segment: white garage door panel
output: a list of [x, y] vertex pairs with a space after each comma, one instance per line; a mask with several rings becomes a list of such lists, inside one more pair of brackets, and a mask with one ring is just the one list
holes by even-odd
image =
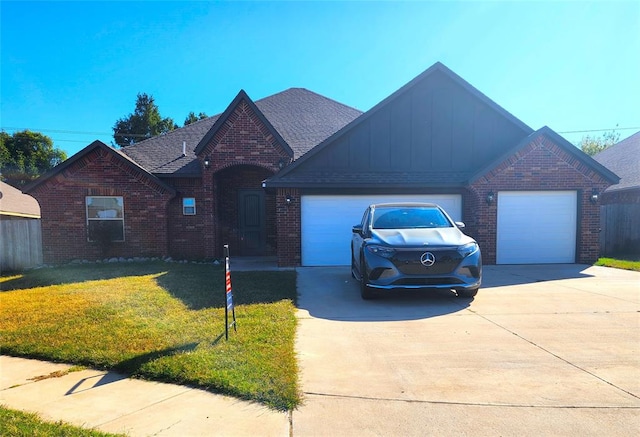
[[351, 231], [353, 226], [360, 223], [365, 210], [370, 204], [389, 202], [429, 202], [439, 204], [455, 221], [460, 221], [462, 216], [462, 204], [461, 195], [376, 195], [372, 196], [356, 195], [308, 195], [301, 198], [302, 266], [311, 266], [350, 265], [351, 259], [350, 249]]
[[497, 248], [497, 264], [562, 263], [575, 263], [577, 208], [577, 196], [575, 191], [529, 191], [525, 192], [498, 192]]

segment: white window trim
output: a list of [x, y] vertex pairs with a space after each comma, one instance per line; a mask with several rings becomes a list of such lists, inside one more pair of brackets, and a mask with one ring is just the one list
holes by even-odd
[[[188, 216], [192, 216], [196, 215], [196, 201], [195, 197], [184, 197], [182, 200], [182, 209], [183, 215]], [[194, 200], [193, 201], [193, 205], [185, 205], [185, 201], [190, 199]], [[187, 212], [187, 208], [193, 208], [193, 212]]]
[[[97, 221], [120, 221], [122, 225], [122, 240], [115, 240], [111, 241], [120, 243], [125, 241], [124, 216], [125, 216], [124, 207], [124, 201], [123, 196], [85, 196], [85, 209], [87, 232], [87, 242], [95, 242], [95, 240], [91, 240], [91, 237], [89, 233], [89, 223]], [[120, 199], [120, 203], [122, 204], [122, 217], [101, 217], [97, 218], [93, 217], [89, 217], [89, 199], [93, 199], [95, 198], [113, 198]]]

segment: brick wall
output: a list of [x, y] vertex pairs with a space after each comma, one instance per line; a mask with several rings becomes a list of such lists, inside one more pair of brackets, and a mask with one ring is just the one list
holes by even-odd
[[[43, 259], [45, 263], [57, 264], [76, 259], [98, 260], [108, 257], [141, 257], [166, 256], [168, 252], [167, 227], [167, 205], [173, 195], [171, 191], [149, 178], [117, 154], [101, 148], [95, 148], [66, 168], [35, 188], [30, 194], [37, 199], [41, 207], [43, 244]], [[125, 242], [113, 242], [105, 254], [98, 244], [87, 241], [86, 196], [122, 196], [124, 204], [124, 224]]]
[[[497, 199], [500, 191], [523, 190], [575, 190], [578, 194], [578, 218], [576, 263], [593, 263], [599, 256], [600, 205], [591, 203], [589, 199], [594, 188], [600, 193], [610, 184], [578, 159], [568, 153], [544, 136], [539, 136], [510, 157], [473, 183], [469, 188], [469, 194], [465, 199], [465, 220], [469, 222], [470, 228], [469, 232], [477, 239], [483, 252], [483, 260], [487, 265], [496, 263]], [[496, 198], [492, 204], [487, 204], [486, 199], [489, 192], [493, 192]]]
[[[168, 209], [169, 219], [168, 223], [169, 243], [169, 254], [175, 259], [195, 259], [199, 260], [207, 258], [203, 236], [206, 232], [205, 225], [208, 218], [206, 214], [205, 197], [202, 180], [197, 178], [173, 178], [167, 181], [176, 189], [176, 196], [170, 201]], [[196, 215], [183, 215], [183, 201], [184, 197], [194, 197], [196, 204]]]
[[[301, 262], [301, 192], [297, 189], [278, 189], [276, 197], [277, 233], [278, 242], [277, 251], [278, 265], [281, 267], [300, 266]], [[287, 202], [288, 197], [291, 201]]]
[[[231, 249], [238, 246], [237, 235], [237, 188], [249, 188], [262, 189], [262, 181], [280, 170], [280, 166], [291, 161], [288, 150], [281, 144], [248, 103], [242, 99], [221, 125], [213, 137], [200, 154], [199, 159], [204, 162], [205, 157], [209, 157], [211, 163], [209, 168], [203, 168], [203, 176], [204, 214], [211, 219], [204, 224], [204, 236], [205, 256], [210, 257], [220, 257], [222, 253], [222, 244], [229, 244]], [[265, 200], [267, 235], [267, 254], [276, 253], [277, 240], [275, 211], [276, 207], [275, 196], [267, 194]]]

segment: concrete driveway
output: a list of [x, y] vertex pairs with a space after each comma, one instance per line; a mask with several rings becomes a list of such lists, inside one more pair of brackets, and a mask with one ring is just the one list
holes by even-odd
[[400, 293], [373, 301], [360, 300], [357, 282], [350, 278], [348, 268], [302, 268], [298, 270], [299, 310], [300, 323], [297, 340], [304, 405], [292, 415], [293, 436], [442, 435], [553, 436], [631, 436], [640, 433], [640, 273], [580, 265], [546, 265], [542, 266], [487, 266], [484, 273], [484, 284], [475, 300], [456, 298], [448, 294]]

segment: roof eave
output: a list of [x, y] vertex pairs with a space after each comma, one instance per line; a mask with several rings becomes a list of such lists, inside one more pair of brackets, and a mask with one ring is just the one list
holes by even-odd
[[322, 189], [330, 190], [337, 189], [359, 189], [363, 188], [370, 189], [407, 189], [454, 188], [464, 188], [466, 185], [462, 182], [436, 183], [389, 183], [385, 181], [384, 183], [375, 183], [371, 182], [363, 183], [329, 183], [307, 182], [298, 182], [274, 181], [272, 184], [268, 179], [263, 182], [263, 188], [271, 189], [276, 188]]
[[9, 211], [0, 211], [0, 216], [8, 216], [24, 218], [36, 219], [40, 219], [42, 217], [38, 214], [34, 214], [17, 212]]

